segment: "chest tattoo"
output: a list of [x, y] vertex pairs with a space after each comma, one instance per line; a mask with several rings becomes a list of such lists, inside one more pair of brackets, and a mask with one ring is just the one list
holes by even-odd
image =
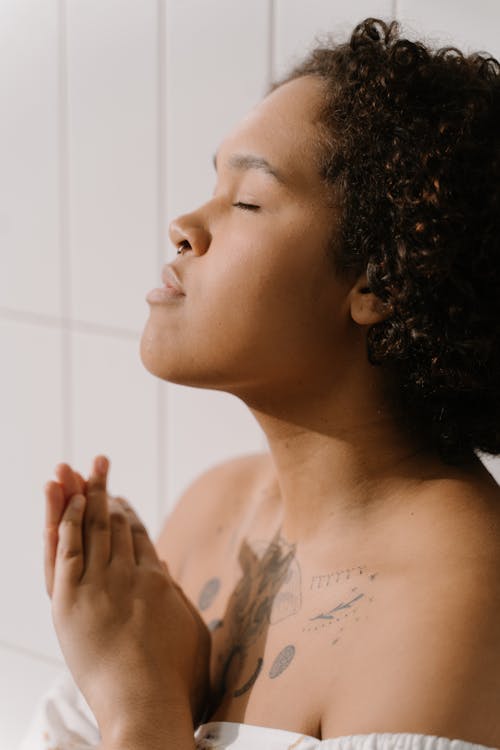
[[238, 684], [242, 676], [250, 647], [260, 640], [264, 643], [269, 626], [297, 612], [301, 605], [300, 569], [295, 556], [296, 548], [281, 538], [279, 530], [270, 542], [265, 543], [260, 541], [250, 545], [247, 540], [243, 540], [239, 552], [238, 559], [241, 570], [241, 576], [229, 599], [224, 617], [224, 627], [227, 627], [227, 647], [219, 654], [218, 677], [218, 693], [221, 698], [227, 691], [231, 691], [234, 697], [242, 695], [254, 684], [263, 666], [263, 658], [259, 657], [247, 680], [242, 685]]

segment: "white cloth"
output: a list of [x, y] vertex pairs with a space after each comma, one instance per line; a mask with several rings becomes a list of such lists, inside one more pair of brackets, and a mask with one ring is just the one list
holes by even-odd
[[195, 734], [197, 750], [498, 750], [461, 740], [414, 733], [378, 733], [349, 735], [323, 740], [289, 731], [240, 723], [224, 722], [209, 722], [200, 726]]
[[[200, 725], [194, 735], [197, 750], [499, 750], [478, 744], [436, 736], [411, 733], [380, 733], [349, 735], [323, 740], [285, 730], [233, 722], [216, 721]], [[101, 739], [95, 717], [74, 681], [70, 672], [66, 668], [38, 703], [26, 734], [18, 750], [91, 750], [97, 747]]]
[[26, 734], [23, 738], [18, 750], [86, 750], [97, 747], [101, 739], [97, 723], [91, 710], [68, 669], [64, 669], [40, 700], [37, 705]]

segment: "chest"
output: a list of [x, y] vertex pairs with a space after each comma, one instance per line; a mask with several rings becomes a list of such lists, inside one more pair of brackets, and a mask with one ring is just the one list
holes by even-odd
[[[213, 637], [210, 669], [212, 701], [207, 721], [230, 721], [279, 728], [319, 738], [380, 731], [429, 733], [431, 718], [417, 707], [432, 685], [435, 693], [429, 704], [441, 707], [435, 734], [447, 736], [447, 725], [439, 723], [448, 712], [470, 705], [472, 681], [464, 664], [489, 664], [482, 705], [477, 727], [469, 719], [462, 729], [453, 722], [454, 735], [497, 746], [488, 739], [497, 737], [500, 726], [490, 725], [500, 706], [500, 641], [494, 611], [500, 616], [500, 592], [497, 576], [485, 575], [447, 561], [419, 559], [416, 564], [396, 566], [390, 556], [364, 551], [340, 562], [317, 566], [276, 534], [245, 534], [229, 545], [224, 544], [202, 564], [187, 566], [181, 584], [201, 613]], [[399, 717], [384, 708], [400, 702], [401, 695], [407, 695], [412, 711]], [[463, 618], [464, 606], [469, 617]]]
[[317, 567], [303, 558], [277, 534], [266, 540], [262, 534], [239, 540], [232, 553], [215, 555], [202, 576], [198, 568], [186, 569], [182, 583], [185, 591], [197, 605], [212, 634], [211, 674], [212, 704], [209, 720], [234, 721], [286, 729], [319, 738], [321, 714], [326, 695], [331, 694], [333, 686], [343, 681], [349, 651], [362, 640], [366, 643], [369, 629], [375, 626], [374, 614], [380, 594], [380, 572], [366, 561], [353, 562], [346, 566]]

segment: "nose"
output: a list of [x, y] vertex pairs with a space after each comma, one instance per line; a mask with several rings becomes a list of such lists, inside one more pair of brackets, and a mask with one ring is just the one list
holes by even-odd
[[186, 247], [186, 242], [192, 250], [198, 255], [204, 254], [208, 249], [211, 239], [210, 234], [197, 217], [193, 214], [184, 214], [172, 220], [169, 226], [169, 238], [176, 248]]

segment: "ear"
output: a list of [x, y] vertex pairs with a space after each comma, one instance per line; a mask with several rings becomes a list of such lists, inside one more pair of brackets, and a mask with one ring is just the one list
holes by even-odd
[[392, 307], [389, 302], [384, 302], [371, 291], [368, 282], [366, 273], [363, 273], [352, 288], [350, 294], [350, 310], [352, 319], [360, 325], [371, 325], [381, 321], [388, 317], [392, 312]]

